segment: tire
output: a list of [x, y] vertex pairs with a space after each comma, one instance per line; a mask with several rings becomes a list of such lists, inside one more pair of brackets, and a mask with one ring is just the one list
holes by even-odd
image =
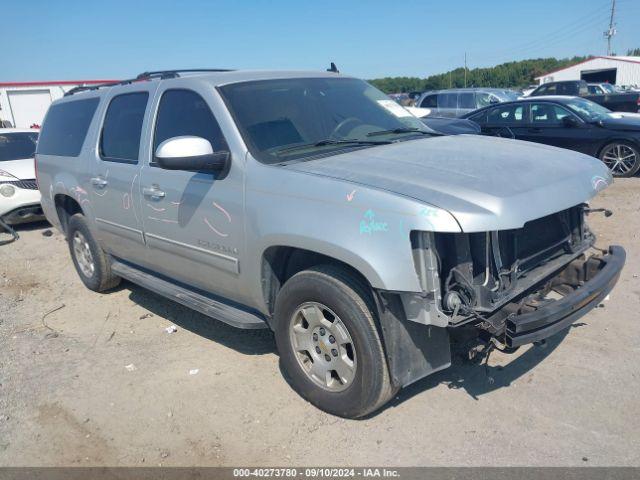
[[[304, 398], [317, 407], [329, 413], [346, 418], [356, 418], [364, 416], [374, 411], [390, 400], [397, 391], [391, 384], [385, 355], [374, 317], [373, 299], [369, 290], [356, 276], [342, 268], [330, 265], [322, 265], [297, 273], [286, 282], [277, 297], [275, 308], [275, 337], [283, 369], [287, 375], [293, 388]], [[314, 371], [335, 367], [339, 369], [314, 377]], [[319, 309], [321, 320], [319, 328], [314, 319]], [[351, 371], [345, 367], [350, 361], [352, 365]], [[329, 342], [335, 334], [334, 344]], [[316, 340], [311, 332], [316, 332]], [[303, 347], [298, 345], [302, 339]]]
[[[113, 288], [121, 282], [121, 278], [112, 273], [109, 258], [102, 248], [98, 245], [90, 231], [86, 220], [83, 215], [78, 213], [73, 215], [68, 221], [67, 234], [67, 239], [71, 256], [77, 272], [86, 287], [93, 291], [100, 292]], [[88, 262], [93, 266], [88, 268]]]
[[[627, 141], [620, 140], [605, 145], [601, 151], [599, 157], [610, 170], [614, 177], [633, 177], [640, 169], [640, 150], [637, 145]], [[616, 159], [625, 158], [627, 158], [626, 162], [616, 162]], [[628, 156], [634, 156], [631, 158]]]

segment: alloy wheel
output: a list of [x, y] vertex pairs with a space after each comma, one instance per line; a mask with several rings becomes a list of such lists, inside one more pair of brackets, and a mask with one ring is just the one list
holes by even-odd
[[345, 325], [336, 314], [323, 304], [316, 302], [308, 302], [299, 306], [293, 315], [290, 325], [290, 338], [296, 358], [301, 368], [312, 381], [321, 387], [332, 392], [341, 392], [351, 385], [355, 377], [357, 366], [357, 360], [353, 341]]
[[633, 170], [638, 160], [636, 152], [628, 146], [623, 144], [613, 144], [606, 149], [602, 154], [602, 159], [603, 161], [614, 175], [624, 175]]
[[89, 244], [86, 238], [80, 231], [75, 231], [73, 237], [73, 248], [75, 257], [78, 265], [83, 275], [88, 278], [92, 277], [95, 271], [95, 266], [92, 253], [91, 252]]

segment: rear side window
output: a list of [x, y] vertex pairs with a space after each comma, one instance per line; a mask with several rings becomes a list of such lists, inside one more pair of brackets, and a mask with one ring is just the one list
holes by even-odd
[[148, 92], [136, 92], [117, 96], [112, 99], [106, 113], [103, 125], [100, 143], [100, 154], [103, 160], [112, 161], [118, 161], [130, 163], [137, 163], [138, 159], [142, 129], [148, 98]]
[[520, 104], [514, 104], [510, 105], [506, 105], [497, 107], [489, 110], [487, 117], [487, 123], [494, 125], [508, 124], [513, 125], [524, 123], [525, 120], [524, 115], [524, 106]]
[[551, 85], [545, 85], [541, 87], [540, 87], [534, 92], [536, 96], [547, 95], [553, 95], [557, 93], [557, 87], [556, 83]]
[[421, 108], [437, 108], [437, 95], [433, 94], [435, 95], [429, 95], [425, 97], [422, 101], [420, 105]]
[[458, 97], [458, 108], [465, 109], [474, 109], [476, 108], [475, 104], [474, 93], [460, 93]]
[[564, 83], [566, 84], [558, 84], [556, 90], [555, 94], [556, 93], [559, 95], [572, 95], [576, 94], [576, 90], [577, 90], [574, 85], [575, 84], [568, 83]]
[[80, 153], [90, 124], [99, 102], [99, 98], [82, 99], [53, 105], [49, 108], [39, 139], [37, 149], [37, 154], [77, 157]]
[[457, 109], [457, 94], [453, 93], [445, 93], [439, 94], [437, 100], [438, 104], [438, 108], [446, 108]]
[[228, 147], [220, 128], [205, 100], [196, 92], [189, 90], [167, 90], [163, 95], [160, 101], [155, 129], [154, 144], [154, 153], [160, 143], [168, 139], [179, 136], [197, 136], [209, 140], [214, 151], [227, 151]]
[[33, 158], [36, 146], [38, 135], [36, 132], [13, 132], [11, 133], [4, 133], [0, 134], [0, 162], [7, 161]]

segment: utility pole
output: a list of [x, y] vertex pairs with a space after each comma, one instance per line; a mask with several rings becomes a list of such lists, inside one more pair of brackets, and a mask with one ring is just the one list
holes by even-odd
[[612, 0], [609, 28], [604, 34], [604, 35], [607, 40], [607, 55], [610, 56], [612, 52], [611, 51], [611, 40], [613, 36], [617, 33], [614, 22], [615, 6], [615, 0]]
[[466, 89], [467, 85], [467, 54], [465, 51], [464, 56], [464, 86]]

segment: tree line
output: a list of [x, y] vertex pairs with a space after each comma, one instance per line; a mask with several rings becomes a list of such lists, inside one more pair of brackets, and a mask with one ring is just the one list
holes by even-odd
[[[563, 68], [590, 58], [590, 56], [575, 56], [571, 58], [560, 59], [552, 58], [540, 58], [509, 62], [486, 68], [466, 69], [466, 87], [498, 87], [520, 88], [536, 83], [534, 78], [550, 71]], [[430, 76], [426, 78], [410, 77], [388, 77], [370, 80], [372, 84], [386, 93], [395, 93], [465, 87], [465, 68], [458, 68], [448, 72]]]

